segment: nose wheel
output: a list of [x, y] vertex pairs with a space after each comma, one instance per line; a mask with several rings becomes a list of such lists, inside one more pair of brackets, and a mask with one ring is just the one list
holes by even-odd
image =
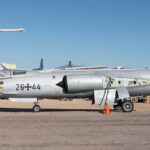
[[36, 112], [40, 112], [41, 111], [41, 107], [39, 105], [35, 104], [33, 107], [33, 111]]

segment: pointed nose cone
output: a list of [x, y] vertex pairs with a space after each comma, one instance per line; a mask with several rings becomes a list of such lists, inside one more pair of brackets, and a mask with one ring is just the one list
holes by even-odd
[[64, 75], [63, 80], [56, 84], [58, 86], [62, 88], [64, 88], [62, 89], [66, 92], [68, 92], [67, 77], [65, 76]]
[[62, 88], [64, 88], [64, 86], [65, 86], [63, 81], [60, 82], [56, 84], [56, 85]]

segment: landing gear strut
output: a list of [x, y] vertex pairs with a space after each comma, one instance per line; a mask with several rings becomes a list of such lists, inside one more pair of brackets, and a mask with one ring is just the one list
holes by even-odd
[[113, 107], [115, 111], [121, 110], [121, 107], [118, 105], [114, 105]]
[[40, 112], [41, 111], [41, 107], [36, 103], [34, 103], [33, 110], [35, 112]]

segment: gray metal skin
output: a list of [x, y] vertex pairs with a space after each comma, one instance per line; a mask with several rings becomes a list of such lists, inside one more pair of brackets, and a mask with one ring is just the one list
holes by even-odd
[[[114, 69], [100, 69], [96, 70], [83, 70], [78, 71], [74, 70], [60, 70], [42, 71], [37, 73], [35, 72], [31, 72], [25, 75], [18, 75], [6, 78], [1, 78], [0, 81], [1, 85], [0, 86], [0, 98], [36, 98], [40, 99], [45, 98], [92, 98], [93, 96], [93, 90], [102, 90], [106, 87], [104, 82], [103, 81], [107, 80], [107, 77], [111, 77], [113, 79], [118, 81], [118, 79], [121, 80], [137, 81], [137, 83], [139, 79], [139, 83], [135, 85], [127, 85], [125, 86], [129, 91], [130, 96], [149, 95], [150, 95], [150, 70], [148, 69], [120, 69], [122, 70]], [[65, 75], [71, 76], [69, 77], [77, 75], [80, 79], [80, 75], [84, 77], [85, 74], [86, 80], [84, 81], [87, 81], [85, 85], [81, 88], [79, 82], [79, 88], [83, 89], [82, 91], [78, 90], [78, 86], [73, 83], [72, 82], [72, 87], [74, 87], [74, 84], [77, 91], [75, 92], [65, 91], [62, 87], [58, 86], [58, 83], [62, 82]], [[90, 84], [86, 84], [93, 80], [91, 89], [87, 86], [91, 86]], [[94, 88], [93, 83], [98, 83]], [[22, 91], [20, 87], [22, 85], [23, 85], [23, 89]], [[116, 88], [118, 87], [113, 86], [110, 88]], [[17, 89], [17, 85], [19, 85], [19, 90]], [[97, 78], [101, 78], [102, 76], [103, 80]], [[92, 78], [92, 77], [97, 77], [93, 79]], [[30, 88], [26, 86], [31, 86]], [[121, 85], [119, 86], [123, 86], [125, 85]]]
[[5, 73], [2, 71], [0, 71], [0, 78], [7, 76], [11, 75], [9, 74], [11, 73]]

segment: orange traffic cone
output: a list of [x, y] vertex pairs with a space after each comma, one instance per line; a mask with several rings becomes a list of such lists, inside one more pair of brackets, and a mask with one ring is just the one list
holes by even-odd
[[104, 115], [105, 113], [105, 115], [109, 115], [110, 113], [110, 109], [108, 104], [106, 102], [105, 109]]

